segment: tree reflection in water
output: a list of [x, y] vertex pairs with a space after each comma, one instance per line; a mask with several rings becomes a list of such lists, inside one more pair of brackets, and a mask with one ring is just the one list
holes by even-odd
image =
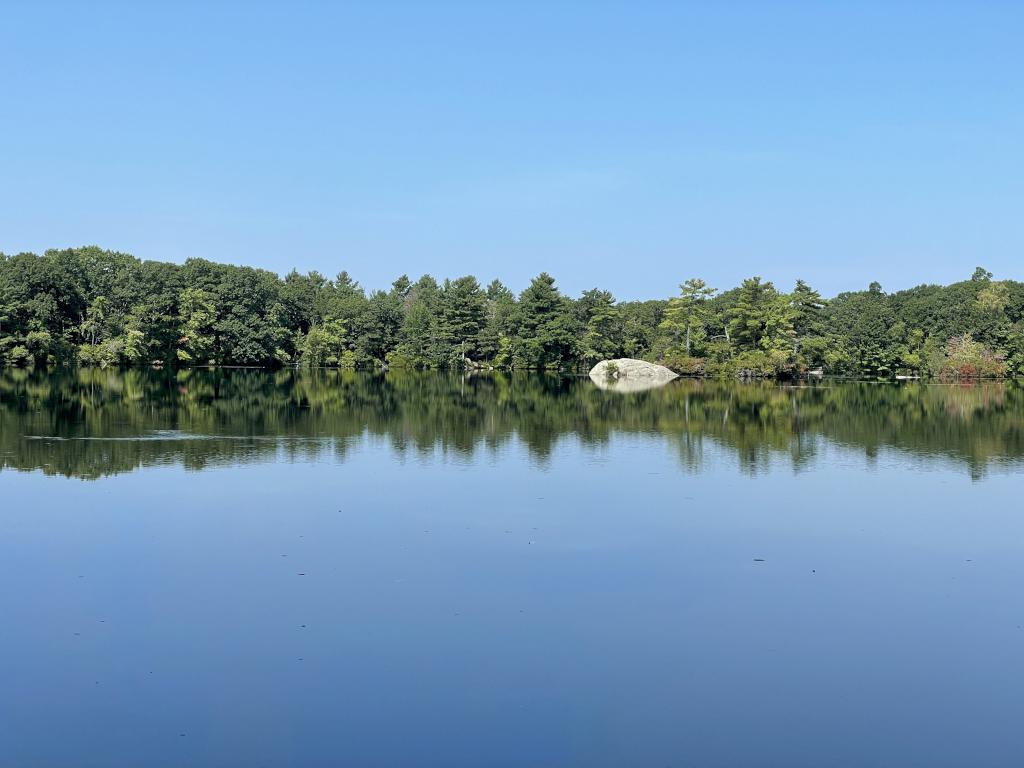
[[341, 459], [363, 435], [379, 436], [401, 453], [430, 454], [439, 449], [467, 456], [519, 439], [537, 461], [547, 460], [559, 440], [570, 435], [586, 445], [605, 445], [614, 432], [652, 435], [677, 445], [683, 468], [700, 472], [707, 440], [734, 453], [743, 471], [754, 473], [783, 457], [797, 469], [813, 466], [824, 445], [839, 445], [873, 457], [890, 448], [928, 460], [941, 458], [961, 463], [977, 478], [995, 463], [1018, 463], [1024, 456], [1024, 388], [1014, 381], [955, 386], [919, 383], [826, 382], [802, 386], [724, 381], [678, 380], [662, 388], [631, 394], [602, 391], [587, 378], [523, 373], [461, 374], [407, 371], [388, 372], [197, 369], [179, 371], [71, 369], [50, 371], [0, 370], [0, 462], [3, 467], [91, 479], [151, 465], [177, 463], [191, 469], [270, 459], [311, 460], [330, 452]]

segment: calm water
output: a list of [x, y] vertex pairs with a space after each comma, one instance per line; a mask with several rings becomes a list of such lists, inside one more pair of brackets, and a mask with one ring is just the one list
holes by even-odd
[[635, 396], [602, 391], [586, 379], [528, 376], [236, 372], [34, 374], [0, 372], [0, 766], [1018, 766], [1024, 763], [1024, 388], [1012, 383], [969, 387], [828, 383], [802, 388], [683, 381]]

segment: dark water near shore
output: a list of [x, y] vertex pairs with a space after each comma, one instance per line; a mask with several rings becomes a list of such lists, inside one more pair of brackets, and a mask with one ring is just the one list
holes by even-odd
[[0, 766], [1016, 766], [1024, 762], [1024, 481], [1024, 388], [1013, 382], [968, 386], [826, 382], [809, 387], [684, 381], [634, 396], [601, 391], [586, 379], [534, 376], [226, 371], [33, 373], [6, 370], [0, 381]]

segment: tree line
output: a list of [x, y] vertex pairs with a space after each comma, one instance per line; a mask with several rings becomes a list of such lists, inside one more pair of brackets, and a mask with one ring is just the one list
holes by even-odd
[[946, 286], [926, 285], [887, 294], [878, 283], [827, 300], [802, 279], [788, 292], [756, 276], [737, 287], [719, 291], [698, 278], [687, 279], [672, 298], [619, 302], [610, 291], [594, 288], [574, 298], [562, 294], [551, 276], [542, 272], [518, 296], [497, 279], [484, 286], [473, 276], [448, 279], [398, 277], [387, 290], [365, 290], [344, 270], [332, 279], [317, 272], [279, 276], [270, 271], [191, 258], [181, 265], [144, 260], [92, 246], [0, 256], [0, 364], [29, 367], [76, 363], [88, 366], [201, 365], [439, 368], [487, 366], [502, 369], [585, 370], [603, 358], [632, 357], [659, 362], [688, 375], [796, 376], [812, 372], [845, 376], [1003, 376], [1024, 373], [1024, 282], [997, 280], [980, 266], [969, 279]]

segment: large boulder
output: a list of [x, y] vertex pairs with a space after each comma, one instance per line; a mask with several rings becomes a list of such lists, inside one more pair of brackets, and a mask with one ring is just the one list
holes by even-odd
[[636, 392], [661, 386], [678, 377], [676, 373], [663, 366], [636, 359], [624, 358], [620, 359], [601, 361], [591, 369], [589, 376], [599, 388], [622, 392]]

